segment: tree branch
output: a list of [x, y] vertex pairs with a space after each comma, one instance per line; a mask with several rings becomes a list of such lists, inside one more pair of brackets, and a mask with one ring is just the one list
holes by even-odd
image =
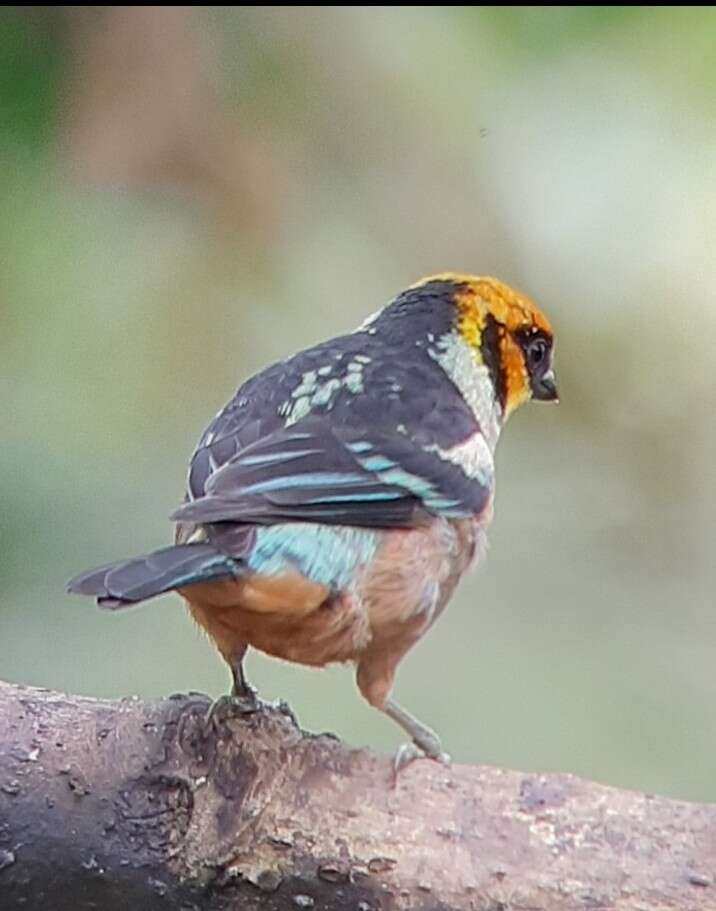
[[275, 708], [206, 725], [207, 697], [177, 696], [150, 704], [135, 699], [107, 702], [0, 683], [0, 908], [28, 911], [270, 909], [473, 909], [479, 911], [711, 909], [716, 908], [716, 806], [664, 800], [589, 783], [568, 775], [529, 775], [481, 767], [445, 769], [428, 761], [413, 763], [393, 786], [389, 760], [352, 749], [329, 737], [302, 734], [288, 715]]

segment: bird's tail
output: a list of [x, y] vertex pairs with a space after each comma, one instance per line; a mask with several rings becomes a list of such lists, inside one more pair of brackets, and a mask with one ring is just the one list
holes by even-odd
[[227, 577], [234, 577], [241, 574], [243, 564], [220, 552], [210, 545], [197, 543], [172, 546], [139, 557], [110, 564], [79, 575], [71, 580], [67, 586], [68, 592], [94, 596], [101, 607], [112, 609], [125, 607], [177, 588]]

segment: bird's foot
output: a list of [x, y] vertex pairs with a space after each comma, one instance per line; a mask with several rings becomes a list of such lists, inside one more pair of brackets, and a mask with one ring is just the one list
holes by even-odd
[[234, 691], [230, 694], [222, 695], [212, 702], [207, 711], [205, 718], [205, 725], [210, 726], [220, 725], [229, 718], [246, 716], [260, 711], [264, 703], [258, 698], [255, 690], [247, 685], [241, 692]]
[[387, 699], [383, 711], [395, 721], [411, 736], [412, 740], [398, 748], [393, 761], [394, 780], [396, 784], [398, 773], [417, 758], [428, 758], [447, 766], [451, 763], [450, 756], [443, 751], [440, 739], [435, 732], [412, 715], [391, 699]]
[[447, 767], [451, 766], [451, 758], [448, 753], [443, 751], [440, 740], [431, 730], [428, 736], [402, 744], [395, 753], [393, 764], [394, 784], [397, 783], [398, 774], [416, 759], [428, 758]]

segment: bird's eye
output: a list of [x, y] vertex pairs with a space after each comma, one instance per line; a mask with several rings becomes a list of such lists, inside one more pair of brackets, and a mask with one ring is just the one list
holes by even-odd
[[546, 341], [542, 338], [538, 338], [531, 342], [527, 348], [527, 354], [528, 364], [531, 370], [535, 370], [541, 367], [545, 362], [548, 351], [548, 347]]

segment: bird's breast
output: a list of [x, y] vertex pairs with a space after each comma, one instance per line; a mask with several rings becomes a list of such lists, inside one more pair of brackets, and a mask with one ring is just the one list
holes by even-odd
[[358, 584], [360, 599], [368, 615], [373, 640], [397, 632], [404, 623], [423, 630], [429, 627], [446, 605], [460, 579], [484, 548], [484, 528], [477, 519], [456, 520], [436, 519], [424, 528], [385, 532], [375, 557], [365, 568]]

